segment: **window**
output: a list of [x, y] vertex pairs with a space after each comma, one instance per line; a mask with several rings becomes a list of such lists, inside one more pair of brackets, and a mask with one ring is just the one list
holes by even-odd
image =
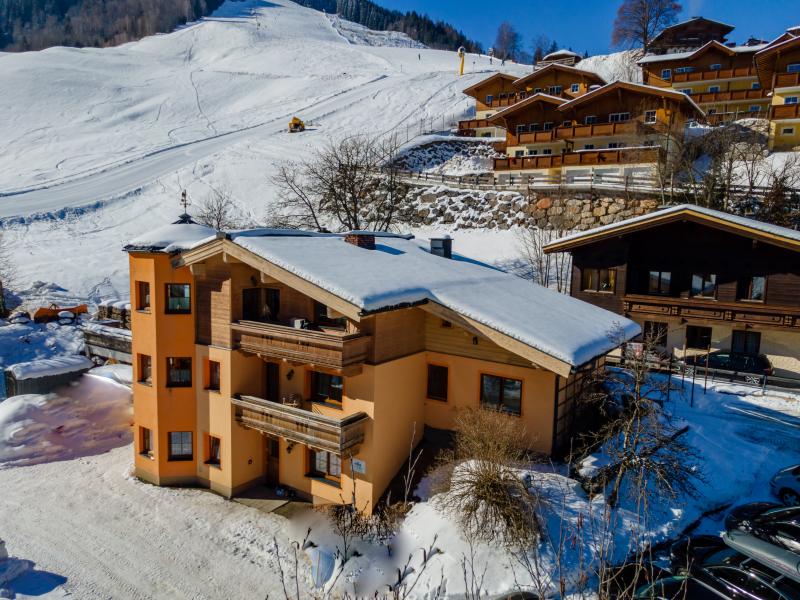
[[538, 123], [533, 123], [529, 124], [529, 131], [533, 132], [538, 131], [541, 129], [541, 125]]
[[333, 317], [329, 316], [329, 309], [325, 304], [314, 301], [314, 319], [316, 324], [329, 327], [344, 329], [346, 326], [347, 321], [345, 317]]
[[712, 331], [710, 327], [693, 326], [689, 325], [686, 329], [686, 344], [687, 348], [708, 350], [710, 348], [711, 342], [711, 335]]
[[530, 156], [534, 156], [538, 155], [538, 150], [534, 149], [529, 149], [528, 151], [528, 155]]
[[591, 150], [595, 148], [595, 145], [593, 144], [585, 144], [584, 147], [585, 150]]
[[572, 93], [578, 93], [580, 90], [580, 84], [576, 83], [572, 83], [570, 88]]
[[595, 115], [586, 115], [584, 119], [584, 124], [588, 125], [597, 123], [597, 116]]
[[648, 292], [650, 294], [663, 295], [668, 295], [670, 292], [671, 276], [671, 272], [659, 271], [649, 271]]
[[452, 322], [447, 320], [442, 320], [441, 323], [441, 327], [444, 328], [452, 328]]
[[665, 80], [667, 80], [671, 79], [671, 69], [662, 69], [661, 74], [661, 78]]
[[653, 110], [648, 110], [650, 111], [645, 111], [644, 116], [644, 124], [655, 124], [657, 121], [657, 111]]
[[167, 295], [166, 312], [169, 314], [189, 314], [191, 311], [191, 305], [190, 284], [166, 284], [166, 297]]
[[732, 332], [732, 339], [731, 352], [737, 354], [754, 355], [758, 355], [760, 351], [761, 332], [740, 330]]
[[740, 282], [739, 297], [741, 300], [757, 302], [763, 302], [765, 299], [766, 276], [752, 276]]
[[341, 403], [343, 394], [343, 377], [314, 371], [311, 374], [311, 395], [313, 401], [324, 402], [329, 401]]
[[482, 374], [481, 381], [480, 402], [482, 407], [498, 410], [517, 415], [521, 415], [521, 398], [522, 382], [519, 380], [509, 379], [501, 377]]
[[657, 143], [653, 140], [646, 140], [643, 142], [643, 146], [646, 147], [654, 147], [656, 144]]
[[309, 455], [310, 471], [309, 476], [329, 479], [338, 482], [341, 476], [341, 461], [340, 457], [332, 453], [325, 451], [318, 451], [310, 450]]
[[486, 98], [485, 104], [487, 105], [491, 105], [494, 99], [493, 95], [487, 95]]
[[691, 296], [714, 298], [716, 295], [716, 274], [701, 273], [703, 274], [693, 274], [692, 278], [691, 291]]
[[551, 86], [549, 89], [549, 93], [552, 95], [559, 95], [563, 92], [563, 87], [559, 85], [557, 86]]
[[208, 459], [206, 460], [206, 464], [213, 465], [221, 465], [221, 441], [218, 437], [210, 436], [208, 438], [208, 451], [209, 449]]
[[143, 384], [152, 385], [152, 358], [148, 355], [138, 354], [138, 382]]
[[655, 345], [660, 346], [666, 346], [668, 328], [668, 324], [663, 322], [645, 321], [643, 329], [643, 336], [644, 340], [652, 340]]
[[714, 86], [709, 86], [708, 91], [710, 93], [716, 93], [720, 91], [720, 86], [716, 85]]
[[542, 88], [535, 88], [534, 91], [534, 93], [540, 93], [542, 92]]
[[785, 127], [781, 129], [781, 135], [794, 135], [795, 131], [793, 127]]
[[721, 64], [717, 63], [713, 64], [712, 63], [709, 67], [709, 70], [713, 71], [717, 71], [721, 70], [722, 66]]
[[150, 290], [150, 286], [149, 282], [137, 282], [136, 287], [137, 292], [136, 305], [137, 310], [144, 311], [149, 311], [151, 305]]
[[608, 148], [611, 149], [615, 149], [620, 147], [620, 144], [617, 142], [611, 142], [608, 144]]
[[527, 128], [525, 124], [520, 124], [516, 126], [516, 130], [517, 134], [518, 135], [525, 132]]
[[582, 291], [613, 293], [615, 289], [616, 269], [598, 268], [582, 268]]
[[690, 73], [695, 71], [694, 67], [679, 67], [675, 69], [676, 74], [677, 73]]
[[191, 374], [192, 362], [191, 358], [175, 358], [171, 357], [167, 359], [167, 387], [191, 387], [192, 383], [192, 378]]
[[798, 104], [798, 96], [789, 96], [785, 98], [785, 104], [789, 105]]
[[271, 288], [250, 288], [242, 290], [242, 318], [247, 321], [266, 322], [277, 321], [280, 309], [280, 290]]
[[692, 94], [692, 90], [689, 88], [682, 88], [684, 89], [680, 89], [676, 90], [678, 91], [685, 94], [686, 95], [690, 95]]
[[207, 389], [216, 391], [220, 391], [220, 363], [216, 361], [208, 361], [208, 382]]
[[756, 90], [762, 89], [761, 88], [760, 83], [757, 81], [751, 83], [751, 89]]
[[571, 127], [572, 125], [572, 121], [568, 120], [566, 120], [562, 122], [562, 127]]
[[542, 154], [545, 155], [551, 155], [552, 153], [552, 149], [547, 148], [542, 150]]
[[552, 122], [545, 122], [543, 125], [543, 130], [545, 131], [549, 131], [553, 129], [554, 125], [554, 123]]
[[192, 460], [193, 454], [192, 432], [169, 432], [169, 460], [173, 461], [186, 460]]
[[749, 112], [760, 112], [761, 110], [761, 106], [759, 105], [750, 105], [749, 108]]
[[442, 401], [447, 401], [448, 393], [448, 368], [437, 365], [428, 365], [427, 394], [427, 398]]
[[518, 158], [522, 158], [524, 155], [524, 150], [516, 150], [515, 153], [515, 157]]
[[800, 73], [800, 63], [795, 63], [787, 65], [787, 72], [790, 73]]
[[611, 123], [622, 122], [630, 120], [630, 113], [626, 112], [620, 113], [611, 113], [609, 116], [609, 122]]
[[153, 457], [152, 436], [152, 431], [148, 428], [140, 427], [140, 454], [144, 456]]

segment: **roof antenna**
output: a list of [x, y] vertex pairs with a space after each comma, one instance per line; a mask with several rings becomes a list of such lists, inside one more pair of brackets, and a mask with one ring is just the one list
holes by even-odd
[[183, 207], [183, 214], [180, 215], [178, 221], [175, 222], [175, 224], [191, 224], [196, 222], [192, 218], [188, 213], [188, 207], [191, 203], [188, 198], [186, 189], [183, 189], [181, 196], [180, 203]]

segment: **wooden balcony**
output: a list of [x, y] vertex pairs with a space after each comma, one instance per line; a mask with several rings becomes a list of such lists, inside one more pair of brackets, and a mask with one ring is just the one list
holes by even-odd
[[672, 83], [683, 83], [727, 79], [751, 77], [756, 77], [757, 73], [755, 67], [750, 66], [731, 69], [709, 70], [690, 72], [692, 73], [672, 73]]
[[766, 109], [762, 111], [738, 111], [707, 114], [706, 119], [707, 123], [711, 125], [718, 125], [724, 123], [732, 122], [740, 119], [759, 118], [765, 119], [769, 115]]
[[508, 134], [508, 145], [520, 145], [536, 143], [544, 143], [561, 140], [569, 140], [577, 138], [586, 138], [604, 136], [643, 135], [663, 131], [663, 124], [644, 124], [634, 120], [612, 123], [598, 123], [586, 125], [562, 126], [547, 131], [527, 132], [522, 132], [518, 134]]
[[786, 104], [782, 105], [775, 105], [770, 107], [770, 119], [793, 119], [800, 118], [800, 104]]
[[526, 98], [522, 95], [518, 94], [516, 95], [508, 96], [504, 98], [493, 98], [490, 104], [486, 105], [492, 108], [503, 108], [511, 106]]
[[471, 120], [465, 120], [459, 121], [459, 130], [473, 130], [478, 128], [482, 128], [495, 127], [486, 119], [473, 119]]
[[800, 327], [800, 310], [795, 308], [770, 306], [755, 302], [721, 302], [711, 299], [671, 297], [630, 294], [626, 294], [623, 299], [623, 307], [626, 314], [656, 315], [713, 321], [726, 321], [754, 325], [764, 325], [782, 327]]
[[793, 87], [800, 86], [800, 73], [778, 73], [775, 77], [775, 88], [789, 87]]
[[517, 157], [511, 157], [504, 159], [494, 159], [494, 171], [503, 171], [558, 168], [569, 166], [598, 166], [620, 164], [654, 163], [659, 160], [660, 148], [634, 148], [585, 151], [566, 153], [559, 155], [552, 155]]
[[304, 444], [312, 448], [332, 452], [340, 456], [364, 441], [364, 428], [369, 416], [365, 412], [360, 412], [338, 419], [318, 414], [304, 409], [251, 396], [238, 396], [231, 399], [236, 411], [236, 420], [244, 426], [294, 442]]
[[754, 90], [736, 90], [730, 91], [710, 92], [691, 95], [692, 99], [701, 104], [738, 101], [757, 100], [767, 99], [768, 91], [762, 89]]
[[368, 354], [371, 336], [352, 334], [329, 330], [319, 331], [300, 329], [277, 324], [248, 321], [240, 321], [231, 325], [235, 348], [264, 357], [285, 360], [300, 364], [306, 364], [355, 373], [359, 371]]

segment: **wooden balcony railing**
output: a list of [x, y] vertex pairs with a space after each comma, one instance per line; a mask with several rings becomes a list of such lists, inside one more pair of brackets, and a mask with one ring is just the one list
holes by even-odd
[[776, 88], [800, 86], [800, 73], [777, 73], [775, 80], [775, 86]]
[[699, 103], [708, 103], [723, 102], [766, 99], [769, 91], [761, 89], [754, 90], [736, 90], [730, 91], [710, 92], [691, 95], [692, 99]]
[[507, 141], [508, 145], [521, 145], [535, 143], [544, 143], [559, 140], [568, 140], [576, 138], [585, 138], [603, 136], [634, 135], [641, 135], [663, 131], [663, 124], [645, 124], [632, 120], [623, 122], [609, 123], [600, 123], [585, 125], [561, 126], [547, 131], [527, 132], [522, 132], [516, 135], [509, 133]]
[[671, 82], [676, 83], [694, 82], [721, 79], [728, 79], [750, 77], [755, 77], [757, 74], [755, 67], [750, 66], [731, 69], [710, 70], [698, 71], [687, 73], [675, 73], [673, 70]]
[[512, 157], [494, 160], [494, 171], [502, 171], [557, 168], [564, 166], [589, 166], [619, 164], [653, 163], [658, 161], [661, 148], [630, 148], [572, 152], [559, 155], [552, 155], [517, 157]]
[[771, 119], [789, 119], [800, 118], [800, 104], [785, 104], [783, 105], [777, 105], [771, 106]]
[[363, 411], [338, 419], [322, 415], [300, 408], [282, 404], [251, 396], [236, 396], [231, 400], [235, 407], [237, 421], [243, 425], [276, 436], [317, 449], [328, 451], [341, 456], [348, 450], [364, 441], [364, 427], [369, 417]]
[[231, 325], [235, 347], [262, 356], [315, 365], [340, 370], [345, 368], [362, 364], [367, 358], [371, 336], [356, 334], [348, 335], [328, 332], [299, 329], [276, 324], [247, 321], [241, 321]]
[[494, 160], [494, 171], [524, 170], [531, 169], [548, 169], [561, 167], [562, 163], [561, 159], [561, 155], [544, 155], [540, 156], [514, 157]]
[[738, 323], [780, 326], [800, 326], [800, 310], [792, 307], [779, 307], [750, 302], [721, 302], [709, 299], [654, 296], [639, 294], [626, 294], [623, 299], [623, 306], [626, 313], [635, 313], [736, 322]]
[[459, 130], [470, 130], [478, 128], [485, 128], [494, 126], [486, 119], [473, 119], [471, 120], [465, 120], [459, 121]]
[[736, 111], [720, 113], [713, 113], [706, 116], [707, 123], [711, 125], [718, 125], [724, 123], [732, 122], [740, 119], [759, 118], [767, 119], [768, 113], [766, 109], [762, 111]]
[[508, 96], [504, 98], [493, 98], [491, 102], [486, 105], [492, 108], [502, 108], [514, 105], [524, 99], [526, 97], [519, 94], [511, 96]]

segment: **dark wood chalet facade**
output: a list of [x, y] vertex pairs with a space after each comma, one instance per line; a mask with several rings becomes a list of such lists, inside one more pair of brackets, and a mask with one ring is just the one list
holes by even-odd
[[653, 332], [661, 338], [664, 349], [677, 355], [719, 350], [745, 354], [764, 354], [770, 359], [776, 375], [800, 377], [800, 232], [685, 204], [558, 240], [545, 247], [547, 252], [567, 251], [573, 255], [571, 295], [633, 319], [641, 325], [644, 332]]

